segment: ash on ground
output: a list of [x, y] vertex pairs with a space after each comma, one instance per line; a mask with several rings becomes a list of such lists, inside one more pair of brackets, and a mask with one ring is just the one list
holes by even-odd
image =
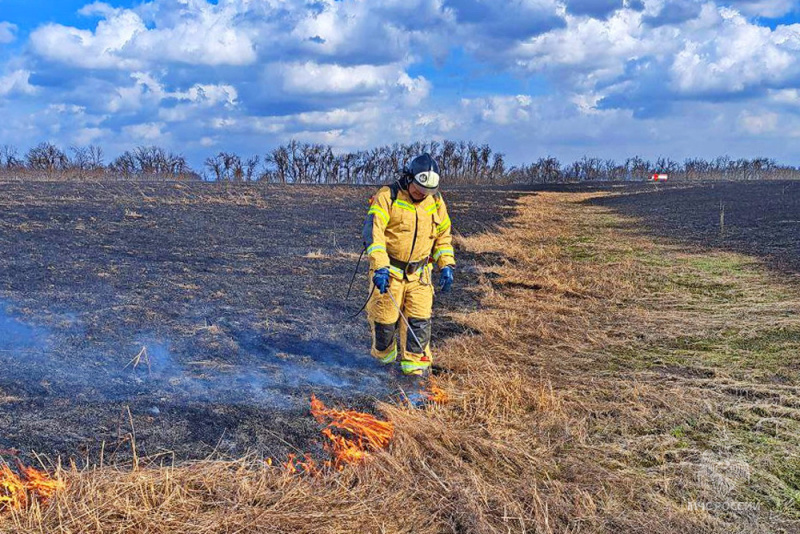
[[[350, 303], [343, 300], [360, 248], [360, 228], [373, 188], [341, 187], [222, 186], [211, 184], [109, 184], [0, 183], [0, 419], [4, 428], [0, 448], [96, 461], [102, 452], [106, 460], [129, 458], [133, 434], [139, 455], [189, 459], [252, 453], [271, 456], [319, 448], [319, 430], [307, 410], [312, 392], [331, 403], [372, 412], [377, 401], [396, 399], [419, 391], [419, 382], [375, 362], [369, 355], [370, 334], [364, 318], [347, 319], [367, 298], [366, 265], [362, 264]], [[459, 189], [446, 195], [456, 231], [465, 234], [491, 230], [509, 216], [518, 192]], [[437, 297], [434, 337], [438, 342], [464, 329], [450, 318], [450, 313], [480, 307], [475, 278], [466, 274], [480, 259], [461, 252], [459, 260], [464, 269], [454, 293]]]

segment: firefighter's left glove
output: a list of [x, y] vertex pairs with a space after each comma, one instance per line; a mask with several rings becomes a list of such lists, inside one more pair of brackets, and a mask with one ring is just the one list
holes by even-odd
[[373, 277], [373, 284], [377, 287], [381, 294], [385, 294], [388, 290], [389, 286], [389, 280], [390, 276], [388, 268], [382, 268], [375, 271]]
[[440, 290], [443, 292], [448, 292], [450, 289], [454, 281], [454, 269], [450, 266], [446, 266], [441, 270], [439, 282]]

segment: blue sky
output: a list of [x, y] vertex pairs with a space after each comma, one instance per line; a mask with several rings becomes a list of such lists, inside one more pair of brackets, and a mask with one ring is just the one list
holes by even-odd
[[330, 144], [341, 151], [401, 142], [447, 138], [489, 143], [513, 164], [553, 155], [567, 161], [587, 156], [620, 159], [639, 154], [645, 157], [772, 157], [782, 162], [800, 166], [800, 6], [793, 0], [395, 0], [147, 0], [123, 2], [0, 0], [0, 145], [11, 144], [22, 152], [43, 140], [69, 146], [101, 145], [110, 159], [125, 149], [154, 144], [185, 154], [197, 168], [207, 156], [222, 150], [257, 155], [291, 139]]

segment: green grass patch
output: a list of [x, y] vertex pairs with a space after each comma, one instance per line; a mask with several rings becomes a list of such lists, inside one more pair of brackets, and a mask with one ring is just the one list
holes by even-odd
[[743, 292], [734, 281], [725, 281], [711, 280], [706, 277], [700, 276], [694, 273], [683, 273], [670, 276], [669, 281], [673, 286], [674, 291], [684, 290], [695, 296], [699, 296], [711, 298], [721, 302], [730, 302], [744, 296]]
[[734, 348], [762, 354], [770, 354], [790, 352], [800, 352], [800, 327], [779, 327], [774, 329], [770, 329], [762, 331], [755, 335], [746, 337], [742, 336], [738, 337], [731, 342], [731, 346]]
[[688, 258], [686, 262], [689, 267], [714, 276], [724, 276], [739, 275], [743, 274], [750, 275], [759, 274], [753, 271], [757, 265], [753, 261], [741, 256], [728, 254], [709, 254], [695, 256]]

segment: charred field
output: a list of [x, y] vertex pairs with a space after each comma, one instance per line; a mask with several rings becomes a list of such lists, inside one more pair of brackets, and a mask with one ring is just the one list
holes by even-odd
[[[369, 355], [369, 335], [364, 316], [348, 319], [366, 299], [366, 265], [363, 261], [349, 303], [343, 300], [360, 251], [360, 227], [373, 187], [220, 186], [209, 184], [148, 184], [0, 183], [0, 410], [0, 448], [24, 459], [33, 452], [82, 460], [125, 460], [131, 453], [130, 439], [135, 434], [137, 454], [184, 459], [235, 457], [250, 453], [280, 457], [292, 452], [319, 450], [319, 432], [307, 409], [310, 394], [369, 412], [376, 402], [415, 393], [420, 385], [373, 362]], [[461, 190], [446, 195], [461, 235], [481, 232], [498, 225], [511, 210], [516, 193]], [[470, 289], [470, 277], [461, 275], [459, 294], [437, 299], [434, 339], [440, 341], [464, 329], [447, 318], [452, 310], [476, 309], [479, 301]], [[461, 257], [463, 273], [479, 258], [466, 254]]]
[[762, 182], [724, 182], [657, 184], [622, 188], [623, 194], [593, 199], [590, 204], [611, 208], [620, 213], [640, 220], [644, 229], [656, 237], [665, 236], [694, 247], [732, 251], [763, 258], [776, 272], [786, 274], [800, 274], [800, 181], [766, 181]]

